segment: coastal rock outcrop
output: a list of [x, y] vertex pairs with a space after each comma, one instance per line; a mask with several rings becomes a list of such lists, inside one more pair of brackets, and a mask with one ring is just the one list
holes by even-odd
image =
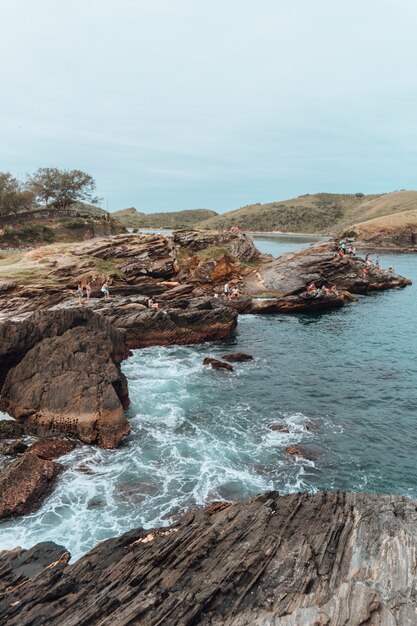
[[11, 463], [0, 475], [0, 519], [24, 514], [29, 512], [38, 506], [42, 498], [50, 491], [57, 476], [62, 469], [61, 465], [53, 461], [44, 459], [28, 451]]
[[364, 259], [359, 256], [351, 255], [345, 255], [341, 257], [337, 254], [338, 244], [333, 241], [325, 241], [313, 245], [293, 253], [284, 254], [261, 265], [252, 273], [245, 278], [245, 293], [252, 296], [260, 295], [265, 293], [278, 298], [302, 294], [310, 283], [314, 282], [318, 287], [335, 285], [340, 292], [345, 291], [355, 294], [365, 293], [371, 291], [402, 287], [411, 284], [410, 280], [391, 272], [366, 264]]
[[223, 624], [229, 626], [286, 626], [311, 625], [351, 626], [370, 625], [410, 626], [415, 624], [417, 607], [417, 579], [415, 575], [417, 539], [417, 502], [397, 496], [334, 492], [280, 496], [275, 492], [270, 492], [246, 502], [213, 504], [205, 510], [188, 514], [173, 527], [151, 530], [138, 529], [101, 543], [73, 565], [68, 565], [68, 552], [62, 547], [47, 543], [28, 550], [18, 549], [0, 554], [0, 621], [9, 626], [57, 626], [150, 624]]
[[40, 312], [23, 321], [8, 321], [0, 325], [0, 357], [2, 376], [0, 383], [0, 409], [14, 417], [30, 432], [43, 436], [62, 434], [73, 436], [86, 443], [95, 443], [106, 448], [115, 448], [129, 431], [129, 425], [123, 410], [129, 403], [126, 377], [120, 371], [120, 361], [128, 355], [124, 334], [115, 328], [103, 317], [79, 308], [66, 310]]

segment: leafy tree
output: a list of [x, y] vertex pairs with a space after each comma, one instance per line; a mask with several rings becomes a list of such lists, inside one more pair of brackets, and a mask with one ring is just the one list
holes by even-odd
[[93, 177], [86, 173], [80, 170], [60, 170], [56, 168], [40, 168], [28, 179], [28, 187], [33, 193], [38, 200], [51, 205], [59, 209], [66, 209], [78, 202], [89, 202], [94, 204], [98, 202], [98, 198], [93, 196], [96, 186]]
[[0, 215], [4, 216], [12, 214], [17, 214], [23, 211], [27, 211], [32, 208], [33, 200], [33, 195], [30, 190], [24, 188], [20, 182], [8, 172], [0, 172]]

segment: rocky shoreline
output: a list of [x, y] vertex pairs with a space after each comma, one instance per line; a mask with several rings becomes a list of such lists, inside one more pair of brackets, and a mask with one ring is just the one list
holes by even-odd
[[[365, 263], [360, 257], [337, 254], [337, 244], [331, 241], [321, 242], [299, 251], [276, 258], [260, 254], [249, 237], [241, 233], [178, 231], [170, 235], [122, 235], [90, 241], [65, 252], [48, 248], [27, 253], [27, 262], [41, 273], [38, 283], [0, 282], [0, 303], [3, 320], [0, 324], [0, 409], [16, 419], [24, 433], [42, 437], [68, 437], [86, 444], [115, 449], [129, 432], [130, 427], [124, 411], [129, 405], [128, 384], [119, 366], [132, 349], [161, 345], [182, 345], [227, 339], [237, 326], [238, 314], [286, 314], [319, 312], [342, 307], [355, 299], [355, 295], [375, 290], [405, 287], [410, 280]], [[92, 298], [78, 303], [74, 295], [74, 287], [83, 280], [92, 284]], [[238, 286], [241, 295], [235, 299], [219, 297], [225, 281]], [[111, 299], [98, 298], [100, 284], [107, 280], [111, 285]], [[147, 307], [148, 296], [157, 294], [158, 308]], [[19, 450], [19, 440], [8, 439], [9, 450]], [[8, 515], [15, 515], [26, 508], [19, 505], [14, 509], [7, 506]], [[313, 294], [306, 290], [312, 281], [317, 286]], [[329, 291], [326, 285], [338, 287], [335, 293]], [[34, 506], [32, 492], [28, 489], [28, 498]], [[100, 274], [98, 267], [110, 274]]]
[[281, 497], [275, 492], [266, 493], [249, 501], [232, 504], [214, 503], [204, 510], [190, 513], [168, 528], [148, 530], [135, 529], [117, 538], [102, 542], [74, 564], [69, 564], [70, 555], [65, 547], [46, 542], [27, 550], [18, 549], [0, 554], [0, 620], [9, 626], [62, 625], [68, 626], [145, 624], [256, 626], [329, 625], [334, 626], [387, 625], [410, 626], [415, 623], [417, 607], [416, 551], [417, 543], [416, 502], [399, 496], [358, 494], [334, 491], [314, 494], [297, 494]]
[[[276, 259], [258, 252], [250, 238], [242, 234], [181, 231], [171, 235], [124, 235], [93, 241], [63, 251], [45, 250], [26, 253], [37, 280], [26, 283], [10, 280], [0, 282], [0, 409], [15, 419], [3, 423], [3, 453], [8, 459], [0, 470], [0, 519], [32, 512], [52, 488], [63, 467], [55, 459], [81, 443], [115, 449], [131, 430], [124, 411], [129, 404], [128, 384], [119, 366], [132, 349], [161, 345], [181, 345], [228, 339], [238, 324], [238, 314], [290, 314], [320, 312], [347, 305], [359, 295], [376, 290], [406, 287], [410, 280], [365, 263], [359, 256], [338, 256], [336, 242], [326, 241]], [[127, 624], [140, 617], [143, 623], [187, 623], [276, 624], [298, 624], [300, 619], [312, 619], [311, 623], [358, 624], [384, 616], [387, 624], [405, 624], [414, 607], [414, 599], [395, 605], [405, 572], [399, 574], [397, 590], [384, 594], [363, 563], [361, 576], [352, 578], [353, 556], [343, 580], [328, 574], [346, 558], [337, 552], [347, 516], [352, 551], [361, 525], [355, 526], [371, 500], [376, 526], [364, 530], [377, 542], [383, 535], [379, 516], [383, 510], [407, 511], [406, 525], [412, 522], [411, 506], [406, 499], [338, 493], [279, 497], [273, 494], [235, 505], [220, 504], [184, 519], [174, 528], [151, 531], [137, 530], [101, 544], [73, 566], [67, 566], [69, 556], [64, 548], [50, 544], [0, 554], [0, 614], [7, 624], [101, 624], [113, 622], [117, 610], [117, 624]], [[207, 594], [191, 587], [183, 570], [188, 557], [170, 569], [172, 550], [193, 557], [185, 570], [206, 572]], [[225, 588], [215, 572], [218, 564], [231, 549], [227, 537], [233, 531], [235, 518], [240, 520], [234, 548]], [[309, 557], [295, 547], [288, 561], [288, 540], [312, 531]], [[204, 359], [211, 368], [233, 370], [232, 362], [251, 359], [249, 354], [224, 355], [227, 362]], [[74, 296], [77, 282], [92, 283], [92, 298], [79, 304]], [[239, 288], [240, 297], [228, 300], [220, 296], [225, 281]], [[341, 599], [348, 594], [357, 607], [349, 619]], [[111, 297], [107, 300], [98, 297], [102, 281], [110, 282]], [[308, 522], [313, 510], [322, 512], [320, 531]], [[376, 568], [382, 568], [382, 562], [369, 544], [364, 560], [373, 558]], [[135, 580], [147, 585], [133, 600], [128, 591], [136, 586]], [[99, 581], [114, 578], [114, 595]], [[297, 584], [288, 582], [287, 568], [297, 571]], [[313, 572], [319, 552], [326, 567]], [[39, 440], [28, 447], [21, 435], [30, 435]], [[121, 558], [134, 545], [134, 562]], [[148, 296], [156, 296], [158, 308], [147, 307]], [[158, 578], [157, 561], [169, 572]], [[273, 591], [267, 586], [272, 574], [277, 580]], [[255, 544], [268, 546], [255, 557]], [[269, 527], [271, 515], [278, 521], [272, 532]], [[229, 602], [225, 598], [233, 588], [237, 595]], [[317, 287], [312, 295], [306, 289], [313, 281]], [[218, 544], [211, 559], [206, 552]], [[253, 545], [247, 553], [245, 536]], [[240, 566], [239, 554], [244, 556], [245, 566]], [[336, 533], [336, 546], [330, 538]], [[98, 569], [88, 570], [93, 562]]]

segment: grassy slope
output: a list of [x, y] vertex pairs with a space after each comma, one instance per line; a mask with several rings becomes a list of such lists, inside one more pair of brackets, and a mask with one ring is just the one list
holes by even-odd
[[200, 224], [204, 220], [217, 215], [216, 212], [204, 209], [199, 209], [170, 212], [166, 212], [147, 214], [137, 211], [133, 208], [112, 212], [112, 216], [128, 227], [135, 228], [175, 228], [173, 229], [194, 227]]
[[416, 208], [386, 215], [355, 224], [353, 227], [362, 237], [367, 237], [377, 232], [384, 232], [388, 233], [395, 232], [409, 228], [414, 229], [417, 233], [417, 206]]
[[381, 195], [359, 196], [355, 194], [329, 194], [323, 193], [303, 196], [293, 199], [276, 203], [251, 205], [210, 219], [202, 223], [199, 227], [227, 229], [233, 226], [238, 226], [243, 230], [268, 231], [281, 230], [291, 232], [297, 232], [326, 233], [335, 229], [349, 225], [358, 220], [363, 221], [384, 215], [409, 210], [417, 207], [417, 191], [402, 191]]

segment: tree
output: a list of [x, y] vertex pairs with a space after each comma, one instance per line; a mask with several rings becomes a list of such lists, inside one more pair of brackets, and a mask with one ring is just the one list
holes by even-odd
[[31, 210], [33, 202], [33, 195], [30, 190], [24, 188], [20, 182], [8, 172], [0, 172], [0, 215], [4, 216], [12, 214], [17, 214], [23, 211]]
[[28, 177], [27, 187], [31, 190], [37, 200], [44, 203], [46, 208], [47, 207], [49, 200], [53, 198], [58, 184], [59, 184], [60, 170], [56, 168], [39, 168], [34, 174]]
[[72, 205], [78, 202], [83, 202], [87, 201], [94, 204], [98, 202], [98, 198], [93, 196], [96, 186], [93, 177], [86, 173], [80, 170], [60, 170], [56, 168], [39, 168], [28, 180], [28, 187], [33, 193], [38, 200], [44, 202], [46, 207], [49, 203], [54, 207], [60, 209], [67, 209]]

